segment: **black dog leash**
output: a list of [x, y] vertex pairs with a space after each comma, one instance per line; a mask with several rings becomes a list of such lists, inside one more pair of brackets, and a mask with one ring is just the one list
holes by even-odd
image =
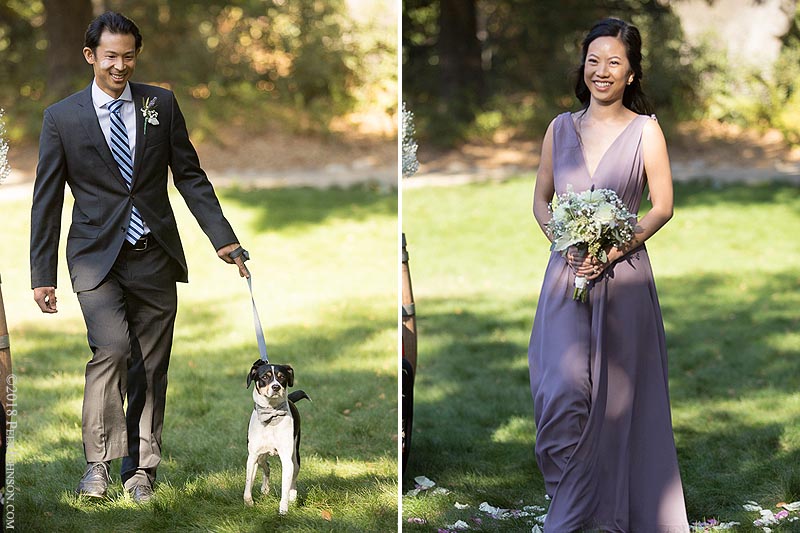
[[[248, 275], [246, 279], [250, 290], [253, 314], [255, 330], [261, 358], [264, 362], [269, 363], [268, 358], [264, 334], [254, 298], [252, 284], [252, 276], [246, 265], [243, 265]], [[240, 256], [242, 257], [242, 261], [244, 262], [250, 259], [249, 253], [241, 246], [230, 252], [229, 256], [232, 260]]]

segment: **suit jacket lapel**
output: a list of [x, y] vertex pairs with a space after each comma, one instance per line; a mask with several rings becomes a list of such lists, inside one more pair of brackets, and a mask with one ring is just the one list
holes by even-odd
[[147, 142], [147, 137], [144, 133], [144, 118], [139, 105], [148, 97], [142, 93], [138, 84], [130, 83], [132, 97], [135, 109], [136, 123], [136, 145], [134, 159], [133, 176], [132, 180], [135, 185], [141, 165]]
[[93, 145], [116, 179], [127, 189], [127, 185], [112, 154], [99, 123], [92, 99], [91, 83], [83, 92], [78, 104], [79, 110], [80, 121]]

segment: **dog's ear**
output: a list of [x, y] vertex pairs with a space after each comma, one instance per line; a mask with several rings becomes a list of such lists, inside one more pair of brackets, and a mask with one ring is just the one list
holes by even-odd
[[258, 374], [260, 367], [266, 363], [260, 359], [253, 364], [249, 373], [247, 377], [247, 388], [249, 389], [251, 382], [258, 379]]
[[294, 378], [294, 373], [293, 368], [289, 365], [285, 365], [286, 372], [288, 377], [287, 385], [291, 387], [293, 386]]

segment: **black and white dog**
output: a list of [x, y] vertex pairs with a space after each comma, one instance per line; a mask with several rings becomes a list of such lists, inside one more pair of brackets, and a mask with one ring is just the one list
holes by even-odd
[[263, 469], [262, 493], [267, 494], [269, 490], [269, 467], [267, 456], [278, 455], [281, 461], [282, 471], [281, 497], [278, 511], [282, 514], [287, 514], [289, 503], [297, 498], [296, 483], [300, 465], [300, 415], [294, 403], [304, 398], [310, 400], [309, 396], [302, 390], [295, 391], [290, 394], [286, 390], [294, 384], [294, 371], [290, 365], [273, 365], [259, 359], [252, 366], [247, 378], [247, 388], [255, 381], [253, 396], [255, 406], [250, 419], [248, 431], [248, 453], [244, 499], [246, 505], [253, 506], [252, 489], [258, 465]]

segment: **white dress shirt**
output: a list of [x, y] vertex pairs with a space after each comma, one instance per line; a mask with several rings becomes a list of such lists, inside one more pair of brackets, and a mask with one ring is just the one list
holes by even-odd
[[[94, 79], [92, 86], [92, 98], [96, 113], [99, 123], [107, 142], [110, 146], [111, 131], [110, 114], [107, 106], [116, 99], [101, 90]], [[131, 154], [131, 160], [135, 159], [136, 137], [136, 111], [131, 92], [130, 85], [126, 83], [126, 87], [121, 95], [118, 99], [123, 100], [123, 104], [121, 110], [121, 116], [126, 127]]]
[[[131, 152], [131, 160], [133, 161], [135, 157], [136, 141], [136, 107], [133, 101], [130, 85], [126, 82], [126, 87], [121, 95], [118, 99], [123, 100], [121, 111], [121, 116], [127, 131], [129, 145]], [[95, 79], [92, 84], [92, 98], [96, 114], [102, 131], [107, 142], [110, 147], [111, 131], [111, 125], [110, 112], [107, 106], [115, 99], [99, 88]], [[145, 234], [151, 232], [145, 220], [143, 220]]]

